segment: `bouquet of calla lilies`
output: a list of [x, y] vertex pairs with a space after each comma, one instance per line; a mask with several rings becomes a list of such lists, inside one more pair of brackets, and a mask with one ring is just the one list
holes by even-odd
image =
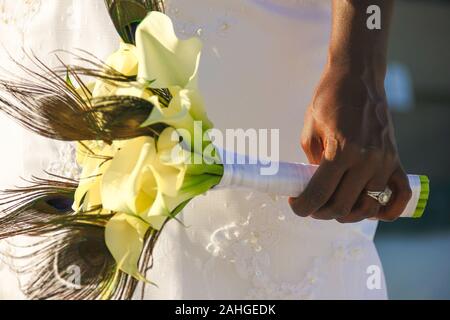
[[[152, 11], [138, 24], [130, 43], [122, 42], [119, 48], [103, 63], [87, 53], [75, 56], [90, 67], [61, 64], [62, 68], [54, 70], [47, 68], [38, 58], [34, 59], [41, 72], [36, 72], [24, 66], [19, 65], [33, 80], [0, 80], [0, 87], [4, 92], [0, 97], [0, 109], [29, 129], [43, 136], [58, 140], [76, 142], [76, 161], [82, 171], [78, 181], [52, 175], [53, 180], [33, 178], [29, 187], [3, 191], [3, 204], [8, 205], [0, 219], [0, 239], [20, 235], [47, 236], [48, 246], [36, 247], [36, 259], [30, 262], [35, 270], [40, 269], [23, 289], [28, 296], [35, 298], [82, 299], [114, 299], [131, 298], [138, 281], [150, 282], [145, 276], [156, 241], [166, 222], [172, 219], [195, 197], [206, 192], [220, 183], [224, 170], [213, 146], [208, 161], [204, 161], [205, 149], [210, 143], [202, 133], [214, 127], [206, 115], [202, 97], [196, 84], [202, 44], [198, 38], [183, 40], [177, 39], [171, 19], [161, 12]], [[61, 283], [66, 267], [71, 265], [83, 266], [80, 286], [67, 288]], [[57, 272], [58, 277], [39, 277]], [[90, 83], [84, 78], [95, 78]], [[200, 156], [202, 161], [194, 160]]]
[[[259, 175], [263, 164], [247, 165], [222, 163], [223, 153], [215, 147], [204, 132], [214, 128], [207, 116], [197, 81], [202, 45], [198, 38], [183, 40], [177, 39], [171, 19], [162, 12], [152, 11], [139, 19], [128, 19], [139, 24], [124, 23], [121, 19], [113, 20], [123, 40], [119, 48], [104, 63], [85, 52], [76, 57], [89, 67], [63, 64], [61, 68], [54, 70], [48, 68], [37, 58], [33, 59], [40, 72], [21, 66], [29, 79], [0, 80], [0, 109], [33, 132], [49, 138], [76, 143], [76, 160], [82, 171], [78, 180], [52, 175], [50, 179], [32, 178], [29, 186], [3, 192], [2, 203], [6, 208], [0, 216], [0, 239], [21, 235], [36, 236], [42, 239], [35, 247], [35, 254], [27, 262], [29, 268], [22, 268], [16, 272], [32, 274], [22, 290], [33, 299], [128, 299], [132, 297], [139, 281], [147, 282], [146, 272], [152, 261], [152, 253], [165, 224], [176, 217], [192, 199], [214, 188], [243, 187], [286, 196], [299, 196], [314, 173], [315, 166], [280, 162], [277, 174], [272, 176]], [[428, 194], [428, 181], [425, 177], [409, 176], [415, 195], [405, 215], [420, 216], [424, 210]], [[75, 286], [66, 286], [67, 268], [74, 265], [81, 268], [80, 283]], [[120, 16], [119, 8], [112, 6], [114, 16]]]
[[[146, 280], [138, 271], [137, 265], [143, 249], [145, 236], [149, 230], [160, 230], [168, 218], [174, 218], [192, 198], [207, 191], [220, 182], [223, 172], [223, 166], [216, 164], [189, 164], [189, 158], [194, 156], [185, 148], [175, 149], [182, 138], [176, 129], [182, 129], [194, 135], [194, 121], [200, 121], [206, 130], [213, 127], [207, 117], [202, 99], [197, 89], [197, 73], [202, 45], [199, 39], [179, 40], [175, 35], [171, 20], [161, 12], [151, 12], [138, 27], [136, 33], [136, 46], [122, 43], [120, 49], [109, 57], [106, 64], [123, 75], [137, 78], [136, 82], [129, 82], [124, 85], [107, 80], [99, 80], [93, 85], [92, 96], [86, 96], [87, 100], [110, 95], [121, 96], [132, 96], [146, 100], [153, 106], [148, 118], [139, 127], [144, 128], [159, 124], [165, 127], [158, 132], [155, 137], [143, 136], [125, 140], [115, 140], [110, 144], [100, 141], [86, 141], [77, 144], [77, 161], [83, 169], [73, 208], [74, 212], [92, 212], [102, 214], [116, 213], [105, 226], [106, 243], [112, 255], [118, 263], [118, 268], [140, 280]], [[164, 88], [171, 97], [165, 105], [158, 95], [152, 92], [152, 88], [157, 89]], [[203, 155], [203, 150], [191, 150], [199, 153]]]

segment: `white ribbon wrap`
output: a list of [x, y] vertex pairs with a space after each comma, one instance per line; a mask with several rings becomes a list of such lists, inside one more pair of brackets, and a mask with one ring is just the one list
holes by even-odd
[[[215, 187], [215, 189], [232, 188], [241, 188], [255, 190], [264, 193], [282, 196], [297, 197], [303, 192], [317, 169], [317, 166], [307, 164], [282, 162], [277, 163], [279, 170], [273, 175], [261, 175], [261, 170], [269, 165], [258, 162], [258, 164], [224, 164], [224, 174], [220, 184]], [[408, 176], [413, 195], [401, 217], [413, 217], [417, 207], [421, 192], [421, 184], [419, 176], [415, 175]]]

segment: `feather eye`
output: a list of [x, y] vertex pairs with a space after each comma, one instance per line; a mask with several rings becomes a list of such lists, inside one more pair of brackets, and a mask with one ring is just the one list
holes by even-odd
[[[115, 260], [110, 253], [104, 241], [104, 228], [86, 224], [76, 226], [69, 226], [58, 232], [53, 232], [46, 235], [39, 241], [28, 246], [26, 255], [8, 255], [3, 260], [7, 262], [8, 266], [21, 277], [28, 279], [21, 288], [25, 295], [31, 299], [40, 300], [130, 300], [135, 296], [139, 281], [119, 270]], [[146, 238], [144, 250], [139, 262], [139, 270], [143, 275], [152, 267], [153, 251], [161, 231], [150, 231]], [[142, 299], [145, 288], [145, 282], [142, 287]]]
[[[139, 281], [118, 270], [117, 264], [105, 244], [104, 227], [113, 215], [100, 215], [76, 213], [71, 209], [77, 182], [73, 180], [55, 176], [57, 180], [33, 178], [28, 186], [4, 191], [0, 198], [0, 204], [5, 208], [0, 215], [0, 239], [8, 239], [18, 236], [31, 236], [38, 240], [28, 245], [23, 255], [12, 255], [1, 252], [0, 255], [13, 271], [28, 280], [22, 285], [23, 292], [31, 299], [83, 300], [110, 299], [132, 299]], [[140, 272], [145, 274], [151, 264], [154, 247], [161, 231], [151, 230], [146, 235], [145, 247], [139, 263]]]
[[157, 11], [164, 12], [165, 10], [163, 0], [104, 0], [111, 18], [119, 34], [125, 43], [135, 44], [135, 32], [138, 25], [146, 16], [149, 11]]
[[[22, 289], [27, 296], [34, 299], [132, 299], [138, 284], [137, 280], [119, 270], [105, 243], [105, 227], [112, 215], [101, 215], [90, 212], [73, 212], [72, 206], [78, 181], [54, 175], [51, 179], [32, 178], [27, 186], [0, 192], [0, 240], [23, 236], [37, 237], [39, 241], [28, 246], [27, 254], [20, 256], [10, 256], [0, 252], [9, 266], [20, 275], [26, 275], [27, 280]], [[88, 67], [62, 64], [61, 68], [52, 70], [36, 57], [31, 57], [37, 72], [16, 62], [26, 75], [26, 79], [13, 77], [7, 80], [0, 80], [0, 110], [18, 121], [21, 125], [38, 134], [53, 139], [67, 141], [102, 140], [109, 143], [113, 140], [128, 139], [143, 135], [156, 136], [166, 127], [160, 124], [144, 128], [140, 126], [149, 116], [154, 107], [149, 101], [131, 96], [115, 96], [91, 98], [91, 93], [81, 78], [90, 77], [107, 82], [115, 82], [123, 85], [136, 81], [135, 77], [126, 77], [86, 52], [82, 51], [85, 55], [74, 56]], [[139, 271], [144, 275], [151, 264], [155, 245], [161, 231], [149, 230], [145, 240], [145, 247], [139, 262]], [[168, 89], [148, 89], [160, 98], [162, 106], [168, 105], [172, 97]], [[71, 270], [79, 270], [80, 282], [74, 286], [70, 282], [72, 278]], [[72, 78], [80, 89], [75, 89]], [[20, 267], [14, 262], [21, 262]]]
[[34, 177], [29, 182], [29, 186], [6, 190], [0, 193], [0, 205], [3, 209], [0, 215], [0, 239], [4, 239], [22, 235], [33, 236], [41, 236], [54, 231], [58, 231], [69, 225], [77, 225], [81, 223], [86, 223], [103, 226], [107, 223], [108, 217], [102, 216], [75, 214], [72, 209], [72, 205], [75, 191], [78, 185], [76, 181], [69, 179], [64, 179], [60, 176], [58, 180], [43, 179]]
[[22, 278], [27, 280], [22, 283], [21, 289], [28, 298], [38, 300], [67, 300], [112, 298], [118, 286], [116, 278], [120, 280], [124, 275], [117, 273], [117, 268], [114, 260], [105, 246], [103, 238], [104, 228], [90, 225], [81, 225], [77, 226], [68, 226], [59, 231], [41, 235], [43, 239], [27, 247], [28, 254], [7, 257], [6, 261], [10, 260], [9, 266]]

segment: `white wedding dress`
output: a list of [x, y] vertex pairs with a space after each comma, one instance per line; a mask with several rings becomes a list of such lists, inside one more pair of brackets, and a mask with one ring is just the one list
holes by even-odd
[[[185, 226], [173, 221], [166, 228], [157, 248], [154, 267], [148, 275], [159, 287], [146, 287], [145, 299], [386, 299], [384, 279], [379, 290], [369, 290], [367, 284], [369, 266], [381, 266], [373, 240], [377, 222], [366, 222], [350, 225], [300, 218], [292, 214], [285, 198], [278, 199], [253, 192], [238, 190], [212, 191], [194, 200], [180, 216]], [[307, 161], [298, 144], [304, 110], [309, 102], [325, 61], [330, 28], [330, 3], [326, 1], [286, 0], [167, 0], [167, 14], [174, 19], [177, 32], [181, 37], [200, 36], [205, 43], [200, 74], [200, 85], [207, 103], [208, 113], [218, 128], [279, 128], [281, 160]], [[102, 0], [0, 0], [0, 40], [4, 48], [0, 56], [1, 67], [10, 71], [17, 69], [4, 52], [8, 51], [17, 60], [26, 62], [21, 47], [28, 48], [49, 64], [55, 64], [57, 60], [48, 53], [55, 49], [85, 48], [103, 59], [118, 47], [118, 37], [108, 16]], [[73, 153], [70, 145], [51, 141], [29, 134], [2, 116], [0, 120], [0, 146], [3, 152], [0, 174], [2, 188], [16, 184], [19, 176], [41, 175], [44, 168], [73, 177], [77, 173], [73, 165]], [[0, 298], [21, 298], [15, 276], [0, 264]]]

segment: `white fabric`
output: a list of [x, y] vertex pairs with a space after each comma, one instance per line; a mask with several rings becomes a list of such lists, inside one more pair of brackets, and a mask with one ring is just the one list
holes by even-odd
[[[232, 190], [211, 192], [194, 200], [180, 217], [185, 227], [174, 221], [167, 226], [157, 248], [154, 268], [148, 275], [160, 288], [148, 287], [145, 299], [249, 299], [253, 298], [294, 299], [386, 299], [384, 281], [381, 290], [367, 290], [367, 267], [381, 264], [372, 240], [377, 223], [369, 222], [349, 225], [298, 218], [290, 210], [285, 199], [273, 199], [262, 194]], [[254, 0], [168, 0], [168, 13], [174, 20], [180, 36], [199, 35], [205, 44], [200, 73], [200, 85], [208, 106], [208, 112], [218, 128], [281, 128], [281, 161], [307, 161], [298, 144], [303, 115], [324, 65], [330, 26], [329, 1]], [[56, 60], [46, 54], [55, 49], [84, 48], [103, 58], [117, 48], [118, 38], [101, 0], [0, 0], [0, 41], [17, 60], [24, 61], [21, 46], [26, 47], [52, 65]], [[62, 145], [28, 134], [2, 117], [0, 145], [4, 151], [1, 170], [2, 186], [14, 183], [14, 178], [22, 173], [26, 175], [37, 174], [60, 158], [69, 164], [65, 171], [70, 174], [70, 153], [59, 151]], [[19, 298], [13, 276], [4, 268], [0, 273], [0, 298]], [[2, 68], [16, 70], [6, 57], [0, 57]]]

